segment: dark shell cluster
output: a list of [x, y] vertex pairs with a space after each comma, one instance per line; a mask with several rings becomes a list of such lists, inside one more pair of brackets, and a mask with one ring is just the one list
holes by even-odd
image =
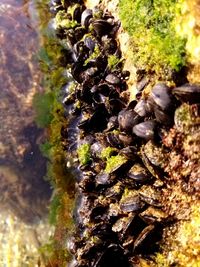
[[[162, 191], [166, 186], [167, 182], [165, 168], [167, 163], [166, 156], [170, 150], [163, 143], [163, 139], [172, 126], [180, 123], [174, 115], [183, 102], [195, 109], [199, 109], [200, 95], [200, 86], [185, 84], [170, 89], [165, 83], [159, 83], [154, 86], [148, 96], [139, 93], [136, 100], [128, 102], [127, 80], [130, 73], [122, 70], [123, 66], [120, 49], [116, 37], [119, 24], [109, 12], [96, 8], [92, 10], [87, 8], [82, 1], [67, 1], [51, 0], [51, 11], [55, 14], [65, 10], [67, 19], [76, 22], [73, 27], [60, 26], [56, 29], [58, 37], [68, 44], [67, 62], [74, 80], [75, 80], [73, 90], [69, 91], [70, 83], [65, 86], [63, 104], [68, 114], [69, 121], [68, 128], [62, 129], [61, 133], [67, 150], [74, 155], [82, 145], [87, 144], [89, 151], [87, 159], [79, 163], [77, 179], [77, 203], [74, 215], [76, 230], [73, 237], [68, 240], [68, 250], [73, 254], [73, 259], [69, 266], [90, 267], [121, 266], [139, 266], [140, 257], [148, 260], [153, 253], [158, 250], [158, 242], [162, 235], [163, 228], [171, 223], [174, 218], [165, 212]], [[109, 59], [113, 55], [120, 61], [113, 67], [109, 65]]]

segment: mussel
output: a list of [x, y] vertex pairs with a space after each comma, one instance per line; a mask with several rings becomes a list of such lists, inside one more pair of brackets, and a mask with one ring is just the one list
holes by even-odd
[[134, 126], [132, 130], [134, 134], [146, 140], [149, 140], [154, 139], [155, 134], [155, 130], [156, 124], [154, 120], [148, 120], [150, 121], [146, 121], [138, 124]]
[[172, 90], [172, 92], [179, 100], [183, 102], [187, 102], [191, 104], [198, 103], [200, 103], [200, 86], [195, 84], [184, 84], [183, 86], [177, 87]]

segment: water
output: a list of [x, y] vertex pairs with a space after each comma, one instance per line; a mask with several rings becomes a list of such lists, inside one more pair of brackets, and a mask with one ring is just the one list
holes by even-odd
[[[36, 55], [40, 45], [40, 37], [38, 34], [37, 22], [38, 16], [34, 3], [29, 1], [9, 0], [0, 0], [0, 110], [0, 182], [0, 266], [22, 267], [25, 266], [37, 266], [36, 260], [38, 256], [31, 255], [30, 251], [36, 252], [37, 249], [47, 236], [49, 232], [48, 227], [44, 229], [46, 223], [45, 218], [47, 214], [47, 208], [51, 194], [51, 190], [49, 184], [43, 180], [46, 170], [46, 160], [41, 154], [39, 148], [39, 144], [44, 137], [44, 131], [36, 126], [34, 119], [34, 111], [32, 107], [32, 100], [35, 93], [42, 91], [41, 82], [42, 77]], [[32, 241], [28, 243], [27, 238]], [[41, 233], [46, 236], [40, 236]]]

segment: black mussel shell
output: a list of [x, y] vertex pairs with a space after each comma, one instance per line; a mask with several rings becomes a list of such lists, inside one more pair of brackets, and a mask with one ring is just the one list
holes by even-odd
[[172, 92], [179, 100], [183, 102], [187, 102], [191, 104], [198, 103], [200, 103], [200, 86], [195, 84], [186, 84], [179, 87], [174, 88], [172, 91]]
[[106, 139], [109, 144], [111, 147], [122, 148], [123, 146], [123, 144], [119, 138], [118, 134], [112, 133], [114, 132], [110, 132], [106, 135]]
[[171, 104], [171, 91], [170, 89], [166, 84], [162, 83], [158, 83], [152, 88], [151, 95], [154, 101], [160, 108], [164, 110], [168, 109]]
[[173, 125], [173, 117], [174, 117], [172, 113], [171, 117], [168, 113], [167, 115], [167, 112], [163, 110], [157, 106], [156, 106], [154, 110], [154, 114], [155, 114], [156, 121], [162, 124], [169, 126]]
[[135, 212], [140, 210], [144, 208], [145, 204], [140, 198], [137, 194], [136, 196], [134, 196], [128, 197], [124, 199], [121, 201], [120, 202], [120, 208], [123, 212], [127, 213], [128, 212]]
[[117, 128], [118, 126], [118, 121], [117, 116], [111, 116], [109, 119], [107, 126], [106, 131], [111, 131]]
[[145, 240], [153, 231], [155, 227], [154, 225], [150, 225], [146, 227], [145, 227], [135, 240], [134, 243], [134, 250], [138, 248], [138, 247], [142, 245], [142, 244]]
[[137, 83], [136, 88], [138, 92], [144, 91], [143, 90], [147, 85], [149, 82], [149, 78], [145, 77], [144, 77], [139, 81]]
[[145, 167], [140, 164], [137, 163], [133, 165], [133, 166], [129, 171], [127, 175], [128, 175], [128, 177], [132, 179], [136, 182], [144, 182], [150, 178], [150, 175]]
[[160, 198], [161, 198], [160, 194], [156, 192], [153, 192], [153, 190], [146, 190], [144, 189], [139, 192], [140, 199], [146, 203], [152, 206], [159, 207], [161, 207], [162, 206]]
[[142, 117], [144, 117], [148, 114], [148, 110], [146, 102], [144, 99], [141, 99], [141, 101], [140, 99], [134, 108], [134, 111], [139, 115]]
[[113, 27], [110, 23], [105, 20], [101, 19], [97, 19], [92, 22], [93, 28], [97, 35], [98, 36], [100, 36], [101, 38], [101, 36], [109, 34]]
[[129, 213], [129, 215], [125, 217], [119, 218], [115, 223], [112, 228], [113, 231], [116, 232], [120, 232], [124, 235], [126, 234], [132, 225], [132, 223], [135, 218], [135, 214], [133, 213]]
[[120, 150], [119, 155], [123, 155], [124, 156], [128, 159], [134, 161], [137, 157], [137, 148], [133, 146], [126, 146], [126, 147]]
[[118, 121], [120, 129], [128, 132], [131, 132], [132, 129], [134, 125], [136, 125], [140, 120], [141, 118], [134, 110], [130, 110], [124, 109], [119, 113], [118, 117]]
[[108, 74], [105, 78], [105, 81], [113, 85], [117, 85], [120, 84], [121, 81], [120, 78], [119, 79], [116, 75], [112, 74]]
[[103, 172], [99, 173], [96, 177], [96, 180], [97, 184], [102, 185], [106, 185], [112, 183], [115, 177], [116, 176], [114, 176], [110, 174], [105, 172]]
[[134, 134], [141, 138], [146, 139], [144, 140], [149, 140], [154, 139], [155, 134], [154, 129], [155, 131], [156, 124], [154, 120], [148, 120], [150, 121], [146, 121], [138, 124], [134, 126], [132, 130]]
[[78, 83], [82, 83], [83, 82], [83, 78], [82, 78], [81, 74], [84, 70], [86, 68], [84, 68], [82, 63], [80, 62], [74, 62], [76, 63], [72, 64], [71, 73], [73, 77]]
[[76, 7], [73, 13], [73, 20], [75, 20], [79, 23], [81, 23], [81, 19], [83, 11], [85, 8], [85, 6], [84, 5], [80, 5]]
[[89, 25], [90, 19], [92, 18], [93, 14], [92, 10], [90, 9], [86, 9], [82, 12], [81, 19], [81, 25], [86, 27], [86, 29]]
[[99, 258], [92, 267], [112, 267], [110, 266], [117, 267], [130, 267], [127, 256], [126, 257], [124, 251], [121, 246], [115, 244], [111, 244], [108, 248], [106, 248], [104, 252], [101, 254]]
[[116, 115], [125, 107], [125, 103], [119, 99], [113, 98], [112, 97], [109, 101], [108, 106], [107, 104], [107, 108], [110, 114], [115, 115]]
[[88, 36], [87, 35], [84, 39], [84, 43], [87, 48], [91, 51], [93, 52], [96, 44], [96, 42], [92, 37]]
[[120, 141], [122, 142], [124, 146], [128, 146], [132, 145], [134, 140], [132, 135], [129, 135], [125, 133], [121, 132], [120, 132], [118, 136]]
[[141, 213], [140, 213], [139, 217], [148, 224], [160, 223], [168, 219], [168, 217], [166, 213], [164, 212], [159, 208], [156, 208], [151, 206], [149, 207]]

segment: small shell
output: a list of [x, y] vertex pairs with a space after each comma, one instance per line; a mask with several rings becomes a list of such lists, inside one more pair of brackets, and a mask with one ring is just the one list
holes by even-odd
[[89, 26], [89, 22], [93, 15], [93, 13], [91, 9], [85, 9], [82, 14], [81, 17], [81, 25], [87, 27]]
[[96, 180], [97, 184], [103, 185], [110, 184], [112, 181], [113, 176], [110, 175], [110, 174], [103, 172], [102, 172], [96, 176]]
[[132, 196], [125, 198], [121, 201], [120, 202], [120, 208], [123, 212], [127, 213], [128, 212], [133, 212], [141, 210], [145, 205], [143, 201], [142, 202], [140, 198], [137, 194], [136, 196]]
[[160, 222], [158, 223], [162, 222], [167, 219], [167, 214], [165, 213], [161, 210], [157, 208], [153, 207], [149, 206], [151, 207], [149, 207], [139, 215], [142, 219], [143, 220], [147, 223], [150, 224], [154, 224], [156, 222]]
[[132, 146], [128, 146], [120, 150], [119, 155], [125, 156], [126, 158], [132, 160], [132, 161], [136, 159], [137, 157], [137, 151], [136, 147]]
[[199, 85], [191, 84], [185, 84], [185, 85], [178, 87], [177, 87], [172, 90], [172, 92], [179, 100], [183, 102], [187, 102], [191, 104], [194, 103], [200, 103], [200, 87]]
[[154, 131], [156, 124], [154, 120], [148, 120], [150, 121], [146, 121], [141, 123], [134, 126], [132, 130], [133, 130], [133, 133], [137, 135], [137, 136], [147, 140], [150, 140], [154, 138]]
[[139, 235], [134, 242], [134, 250], [140, 246], [145, 240], [150, 233], [152, 233], [153, 229], [154, 231], [155, 226], [154, 225], [150, 225], [146, 227], [145, 227]]
[[97, 36], [102, 36], [110, 33], [110, 32], [113, 27], [112, 25], [105, 20], [101, 19], [97, 19], [92, 22], [92, 23], [95, 33], [96, 31]]
[[169, 107], [171, 103], [170, 88], [166, 85], [163, 83], [158, 83], [152, 88], [151, 95], [154, 101], [161, 109], [165, 110]]
[[131, 109], [132, 110], [127, 110], [125, 109], [121, 111], [118, 116], [118, 121], [120, 129], [128, 132], [131, 132], [132, 129], [134, 125], [135, 125], [139, 122], [141, 118], [135, 111]]
[[161, 201], [161, 195], [153, 189], [149, 187], [145, 186], [143, 186], [140, 191], [139, 194], [140, 197], [142, 201], [143, 201], [152, 206], [159, 207], [161, 207], [162, 206]]
[[160, 123], [168, 126], [173, 125], [173, 116], [168, 115], [167, 113], [158, 107], [155, 107], [154, 112], [157, 122], [159, 122]]
[[120, 80], [116, 75], [112, 74], [108, 74], [105, 78], [105, 81], [113, 85], [117, 85], [120, 84], [121, 81]]
[[128, 213], [130, 214], [126, 217], [123, 217], [117, 220], [113, 226], [112, 229], [112, 231], [117, 232], [122, 232], [124, 234], [126, 233], [130, 225], [135, 217], [135, 214]]
[[142, 100], [139, 100], [134, 109], [135, 112], [142, 117], [145, 117], [146, 116], [148, 112], [146, 104], [146, 101], [144, 99], [140, 99]]
[[127, 175], [128, 175], [128, 177], [132, 179], [136, 182], [144, 182], [148, 179], [150, 178], [149, 174], [146, 168], [145, 168], [140, 164], [134, 164], [134, 165], [129, 171]]

